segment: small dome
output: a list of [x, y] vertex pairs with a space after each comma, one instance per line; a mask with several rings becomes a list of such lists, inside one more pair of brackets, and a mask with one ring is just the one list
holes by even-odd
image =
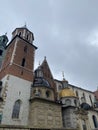
[[61, 91], [59, 94], [60, 97], [76, 97], [75, 93], [69, 88], [66, 88], [62, 90]]

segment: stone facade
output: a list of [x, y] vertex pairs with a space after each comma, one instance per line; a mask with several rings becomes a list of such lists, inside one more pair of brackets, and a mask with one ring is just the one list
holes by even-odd
[[67, 107], [69, 108], [64, 109], [64, 107], [62, 112], [63, 118], [63, 124], [65, 128], [66, 126], [66, 130], [68, 128], [73, 128], [73, 129], [77, 128], [77, 123], [76, 116], [75, 112], [74, 114], [75, 108]]
[[0, 130], [30, 130], [30, 128], [22, 126], [9, 125], [0, 125]]
[[31, 99], [30, 110], [30, 114], [29, 118], [30, 122], [30, 127], [35, 128], [45, 128], [47, 129], [50, 128], [48, 129], [53, 128], [59, 128], [59, 129], [63, 127], [62, 124], [62, 118], [61, 109], [61, 105], [56, 103], [55, 102], [42, 99], [38, 98], [34, 98], [36, 99]]
[[[54, 93], [53, 89], [41, 86], [40, 87], [36, 87], [32, 88], [31, 95], [33, 99], [35, 96], [35, 91], [36, 91], [40, 92], [40, 96], [41, 98], [50, 100], [54, 101]], [[49, 97], [46, 97], [46, 92], [48, 91], [50, 95]]]
[[[30, 92], [31, 88], [31, 82], [21, 79], [15, 76], [9, 75], [7, 75], [2, 79], [3, 83], [3, 87], [6, 87], [5, 84], [6, 82], [7, 84], [6, 93], [6, 99], [4, 101], [2, 112], [2, 124], [11, 125], [27, 125], [28, 123], [29, 107]], [[15, 101], [18, 101], [16, 100], [21, 100], [22, 103], [20, 113], [19, 119], [13, 119], [12, 116], [13, 108]]]

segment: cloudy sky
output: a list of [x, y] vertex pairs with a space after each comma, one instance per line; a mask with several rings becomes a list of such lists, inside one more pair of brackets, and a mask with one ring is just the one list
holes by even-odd
[[35, 68], [37, 67], [38, 63], [43, 61], [44, 57], [45, 56], [46, 56], [53, 75], [56, 79], [62, 80], [62, 72], [63, 70], [65, 74], [65, 78], [70, 82], [68, 83], [90, 90], [94, 91], [97, 89], [98, 83], [98, 0], [0, 0], [0, 35], [7, 33], [9, 40], [11, 40], [11, 32], [17, 27], [21, 27], [25, 25], [25, 22], [29, 30], [31, 30], [34, 34], [35, 38], [34, 43], [38, 48], [36, 52], [35, 59]]

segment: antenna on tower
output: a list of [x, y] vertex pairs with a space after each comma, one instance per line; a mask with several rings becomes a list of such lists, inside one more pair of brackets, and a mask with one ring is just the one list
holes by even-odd
[[64, 71], [62, 71], [62, 75], [64, 81], [65, 80]]

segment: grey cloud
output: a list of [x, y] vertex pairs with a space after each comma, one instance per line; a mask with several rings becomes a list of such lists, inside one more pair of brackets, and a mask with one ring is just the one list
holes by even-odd
[[[98, 62], [98, 47], [95, 45], [91, 45], [92, 40], [96, 37], [93, 37], [94, 33], [93, 33], [95, 29], [97, 33], [98, 23], [98, 1], [96, 0], [92, 1], [92, 0], [49, 0], [24, 0], [4, 0], [2, 1], [1, 2], [2, 6], [0, 9], [1, 15], [0, 34], [4, 33], [8, 30], [8, 35], [11, 40], [11, 33], [16, 27], [20, 27], [24, 25], [25, 21], [26, 22], [29, 30], [33, 31], [35, 38], [34, 43], [37, 47], [38, 45], [38, 50], [36, 51], [35, 60], [35, 69], [37, 66], [39, 61], [42, 61], [44, 56], [46, 56], [55, 79], [55, 77], [62, 79], [61, 71], [65, 71], [65, 78], [69, 80], [69, 82], [75, 85], [77, 85], [84, 88], [92, 90], [96, 90], [98, 83], [98, 68], [97, 70]], [[96, 39], [95, 42], [97, 42]]]

